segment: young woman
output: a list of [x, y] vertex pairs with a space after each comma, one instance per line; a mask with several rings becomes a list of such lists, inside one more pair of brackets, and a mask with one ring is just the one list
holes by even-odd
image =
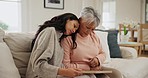
[[59, 78], [63, 76], [66, 77], [74, 77], [82, 74], [81, 71], [81, 69], [75, 68], [69, 68], [67, 69], [63, 68], [59, 68], [63, 65], [61, 64], [63, 57], [63, 50], [60, 45], [61, 40], [66, 37], [69, 36], [71, 36], [73, 44], [72, 48], [76, 46], [75, 37], [75, 33], [77, 30], [79, 26], [79, 21], [77, 17], [74, 14], [70, 13], [66, 13], [61, 15], [53, 17], [52, 19], [45, 22], [44, 23], [43, 25], [40, 25], [40, 27], [37, 32], [34, 39], [33, 38], [32, 45], [32, 51], [29, 62], [26, 75], [26, 78]]

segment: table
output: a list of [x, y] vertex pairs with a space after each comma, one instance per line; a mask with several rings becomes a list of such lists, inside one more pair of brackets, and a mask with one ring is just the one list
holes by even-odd
[[143, 45], [142, 43], [134, 42], [119, 42], [118, 45], [121, 46], [127, 47], [131, 47], [136, 49], [138, 53], [138, 55], [141, 55], [142, 50], [141, 52]]

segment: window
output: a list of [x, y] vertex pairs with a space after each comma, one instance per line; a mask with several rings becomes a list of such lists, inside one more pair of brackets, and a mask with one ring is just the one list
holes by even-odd
[[103, 0], [103, 17], [101, 18], [103, 18], [102, 22], [102, 26], [104, 26], [106, 30], [107, 29], [115, 29], [116, 20], [114, 19], [116, 18], [115, 15], [116, 14], [115, 11], [116, 11], [115, 6], [116, 8], [115, 4], [115, 0]]
[[7, 27], [8, 25], [8, 27], [7, 31], [16, 31], [14, 32], [19, 31], [21, 31], [21, 0], [0, 0], [0, 12], [1, 10], [0, 15], [0, 23], [2, 23], [6, 25]]

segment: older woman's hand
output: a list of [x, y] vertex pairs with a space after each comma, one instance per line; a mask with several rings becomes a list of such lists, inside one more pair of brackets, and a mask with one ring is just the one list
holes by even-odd
[[93, 57], [95, 58], [90, 59], [89, 66], [90, 64], [90, 67], [94, 68], [100, 65], [99, 62], [98, 58], [97, 57]]
[[100, 66], [96, 66], [98, 67], [90, 68], [90, 70], [99, 71], [101, 70], [101, 67]]

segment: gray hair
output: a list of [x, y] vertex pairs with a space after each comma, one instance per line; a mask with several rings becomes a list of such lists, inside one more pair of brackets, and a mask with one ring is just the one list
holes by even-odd
[[95, 27], [97, 27], [99, 25], [100, 21], [100, 19], [99, 19], [97, 11], [95, 10], [91, 7], [86, 7], [81, 11], [80, 16], [80, 18], [83, 18], [85, 22], [91, 23], [94, 22], [95, 23]]

